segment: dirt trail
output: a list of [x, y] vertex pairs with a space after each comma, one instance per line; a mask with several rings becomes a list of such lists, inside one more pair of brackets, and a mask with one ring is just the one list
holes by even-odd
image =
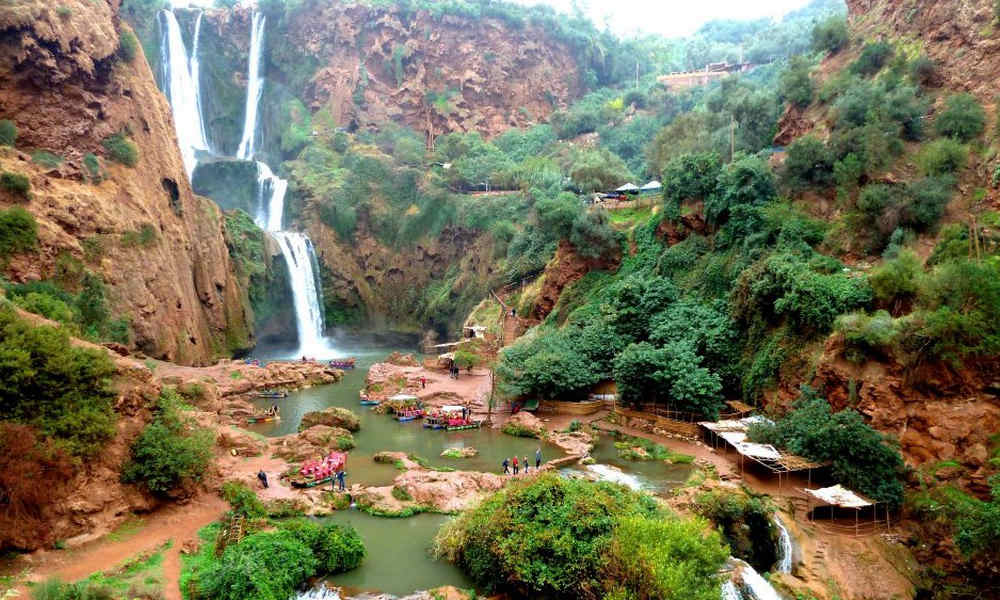
[[[204, 493], [184, 505], [169, 506], [143, 518], [144, 522], [140, 527], [118, 538], [110, 539], [106, 537], [70, 550], [39, 553], [35, 559], [41, 563], [36, 568], [26, 564], [31, 570], [29, 580], [40, 581], [53, 577], [58, 577], [65, 581], [75, 581], [86, 577], [96, 572], [110, 569], [124, 561], [139, 554], [152, 551], [169, 541], [173, 544], [164, 557], [164, 599], [169, 600], [182, 600], [179, 588], [180, 562], [180, 551], [186, 541], [195, 539], [199, 529], [218, 519], [228, 509], [228, 505], [214, 493]], [[28, 597], [27, 589], [21, 588], [22, 596]]]

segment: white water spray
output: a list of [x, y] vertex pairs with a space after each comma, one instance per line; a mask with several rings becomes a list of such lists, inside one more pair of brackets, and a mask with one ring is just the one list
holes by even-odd
[[342, 600], [338, 592], [323, 585], [321, 585], [305, 592], [298, 594], [295, 600]]
[[263, 229], [272, 232], [282, 230], [282, 225], [284, 209], [284, 201], [288, 185], [287, 180], [277, 177], [265, 163], [257, 161], [256, 165], [258, 170], [258, 211], [256, 217], [257, 224]]
[[793, 547], [791, 537], [787, 529], [780, 518], [776, 514], [774, 517], [774, 522], [779, 531], [779, 542], [780, 554], [776, 569], [779, 573], [790, 573], [792, 569], [793, 551]]
[[293, 295], [293, 300], [300, 345], [298, 352], [305, 355], [314, 355], [324, 350], [327, 346], [322, 336], [323, 326], [323, 317], [319, 293], [314, 272], [314, 254], [311, 242], [305, 234], [291, 231], [274, 231], [270, 234], [279, 243], [288, 267]]
[[627, 473], [617, 468], [602, 464], [592, 464], [585, 467], [588, 471], [594, 474], [600, 481], [607, 481], [623, 485], [631, 489], [636, 491], [644, 489], [643, 484], [639, 478], [634, 475]]
[[263, 93], [264, 81], [260, 66], [263, 49], [266, 19], [261, 12], [254, 11], [252, 19], [250, 51], [248, 59], [249, 64], [244, 125], [242, 136], [237, 153], [237, 158], [248, 160], [254, 155], [257, 131], [259, 103]]
[[[160, 15], [163, 38], [161, 59], [165, 70], [164, 80], [175, 123], [175, 128], [186, 173], [189, 180], [197, 163], [196, 153], [200, 150], [207, 150], [208, 146], [204, 129], [197, 81], [198, 65], [196, 50], [189, 58], [181, 33], [179, 25], [173, 12], [161, 9]], [[197, 50], [202, 13], [198, 14], [192, 45]]]
[[730, 556], [729, 563], [733, 570], [733, 577], [722, 585], [720, 596], [722, 600], [783, 600], [780, 594], [750, 565], [744, 561]]

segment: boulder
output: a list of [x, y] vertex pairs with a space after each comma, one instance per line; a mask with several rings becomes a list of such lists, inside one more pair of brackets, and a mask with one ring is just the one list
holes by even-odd
[[216, 439], [216, 444], [223, 449], [240, 456], [259, 456], [266, 450], [268, 446], [267, 442], [257, 438], [248, 432], [232, 427], [220, 427], [217, 432]]
[[299, 427], [300, 432], [317, 425], [322, 425], [338, 427], [354, 432], [360, 430], [360, 421], [357, 415], [350, 410], [339, 407], [330, 407], [321, 411], [308, 412], [303, 417]]
[[594, 443], [592, 436], [586, 432], [580, 431], [574, 432], [562, 432], [554, 433], [549, 436], [548, 441], [563, 449], [567, 454], [574, 455], [587, 455], [593, 447]]
[[509, 479], [496, 474], [470, 471], [443, 472], [426, 470], [410, 470], [398, 475], [393, 486], [404, 489], [416, 505], [429, 507], [442, 512], [449, 512], [465, 510], [476, 504], [485, 496], [502, 488]]
[[387, 358], [385, 362], [398, 366], [411, 367], [420, 366], [420, 364], [412, 354], [407, 353], [393, 352]]
[[513, 425], [534, 432], [540, 436], [545, 429], [543, 422], [542, 421], [529, 412], [522, 411], [511, 416], [505, 424]]
[[343, 428], [325, 425], [315, 425], [295, 435], [285, 436], [272, 440], [272, 448], [275, 455], [290, 462], [299, 462], [309, 459], [328, 455], [331, 451], [348, 450], [354, 447], [354, 440], [351, 432]]
[[478, 455], [478, 450], [473, 447], [463, 447], [459, 448], [446, 448], [440, 455], [441, 457], [452, 458], [466, 458], [473, 457]]

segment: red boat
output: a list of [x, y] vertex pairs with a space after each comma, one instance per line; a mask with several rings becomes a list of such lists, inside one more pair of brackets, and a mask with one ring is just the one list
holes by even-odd
[[290, 479], [291, 486], [298, 488], [309, 488], [333, 481], [337, 474], [345, 469], [347, 453], [334, 451], [322, 460], [310, 460], [304, 462], [298, 475]]

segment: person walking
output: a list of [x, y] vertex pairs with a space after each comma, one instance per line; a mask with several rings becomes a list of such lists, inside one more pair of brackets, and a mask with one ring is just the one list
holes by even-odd
[[542, 457], [540, 448], [539, 446], [536, 450], [535, 456], [536, 470], [540, 468], [541, 460]]
[[513, 458], [512, 464], [513, 468], [513, 474], [517, 476], [519, 469], [518, 457], [517, 459], [516, 454]]
[[427, 381], [425, 376], [421, 376], [420, 379], [421, 384], [421, 388], [424, 389], [426, 388], [426, 381]]
[[345, 481], [346, 473], [343, 471], [339, 471], [337, 474], [337, 481], [339, 486], [339, 490], [342, 492], [346, 490], [346, 486]]
[[510, 474], [509, 465], [509, 459], [505, 457], [502, 463], [503, 469], [503, 473], [506, 474]]
[[257, 477], [260, 481], [263, 487], [263, 488], [267, 489], [269, 487], [266, 473], [262, 470], [260, 470], [257, 475]]
[[524, 473], [528, 473], [529, 466], [528, 457], [524, 455], [523, 461], [524, 469]]

